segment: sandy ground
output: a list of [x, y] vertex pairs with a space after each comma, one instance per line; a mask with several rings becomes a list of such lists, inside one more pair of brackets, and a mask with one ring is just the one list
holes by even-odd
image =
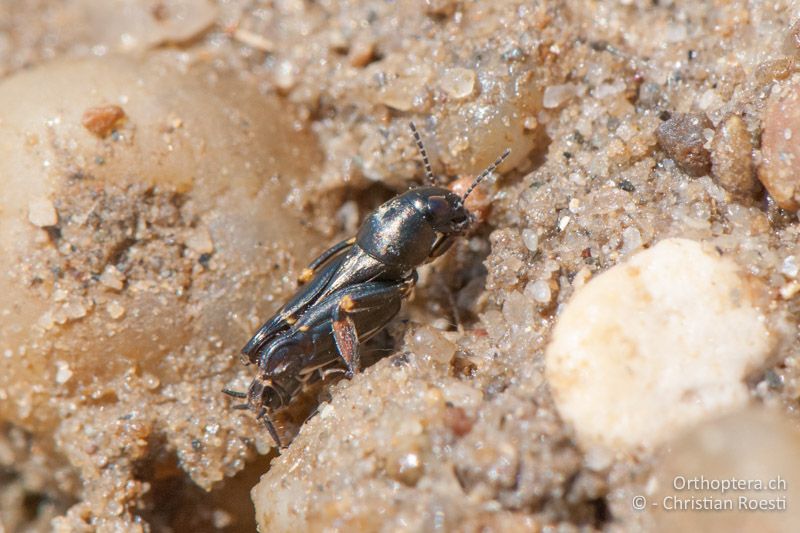
[[[793, 2], [563, 1], [336, 1], [43, 0], [0, 4], [0, 238], [2, 242], [0, 332], [0, 531], [253, 531], [386, 531], [647, 530], [658, 527], [658, 514], [631, 509], [632, 495], [654, 493], [653, 480], [669, 465], [660, 446], [608, 450], [587, 445], [559, 411], [544, 366], [553, 327], [576, 290], [626, 258], [670, 236], [706, 242], [765, 292], [757, 304], [771, 337], [769, 354], [743, 380], [748, 401], [776, 410], [780, 423], [797, 426], [798, 209], [800, 178], [791, 163], [797, 114], [798, 9]], [[367, 211], [422, 179], [422, 168], [407, 126], [416, 121], [442, 182], [475, 175], [507, 147], [513, 151], [497, 179], [483, 186], [485, 221], [446, 256], [420, 272], [420, 282], [404, 313], [369, 349], [373, 365], [353, 380], [327, 384], [305, 399], [320, 410], [303, 426], [304, 412], [279, 416], [281, 430], [299, 436], [279, 457], [268, 434], [245, 412], [233, 411], [221, 388], [244, 389], [253, 375], [236, 354], [258, 325], [290, 295], [305, 264], [332, 243], [352, 234]]]

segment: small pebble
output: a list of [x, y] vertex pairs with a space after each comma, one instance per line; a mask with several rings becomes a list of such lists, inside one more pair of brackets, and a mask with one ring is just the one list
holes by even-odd
[[635, 227], [628, 227], [623, 230], [622, 235], [623, 242], [621, 250], [620, 250], [623, 255], [627, 255], [639, 249], [642, 245], [642, 239], [639, 230]]
[[84, 127], [97, 137], [104, 138], [108, 136], [124, 122], [126, 115], [123, 109], [117, 105], [104, 105], [87, 109], [83, 114], [81, 122]]
[[659, 84], [652, 82], [645, 82], [640, 87], [638, 91], [638, 97], [637, 102], [643, 109], [654, 109], [663, 104], [664, 97], [662, 89]]
[[275, 48], [275, 44], [264, 36], [260, 34], [241, 28], [237, 28], [234, 32], [232, 36], [235, 40], [253, 48], [265, 52], [272, 52]]
[[790, 26], [784, 39], [783, 48], [784, 52], [791, 56], [800, 57], [800, 19], [798, 19]]
[[437, 362], [448, 364], [452, 359], [458, 347], [453, 342], [448, 339], [439, 331], [431, 327], [425, 326], [421, 326], [414, 329], [412, 333], [406, 336], [406, 343], [408, 348], [416, 354], [428, 356]]
[[455, 99], [463, 99], [471, 95], [474, 91], [476, 79], [476, 75], [474, 71], [470, 69], [458, 68], [446, 69], [441, 81], [441, 86], [445, 93]]
[[107, 303], [106, 309], [109, 315], [113, 319], [118, 319], [122, 317], [125, 312], [125, 308], [118, 303], [114, 301]]
[[711, 153], [705, 148], [706, 140], [704, 130], [713, 128], [711, 123], [704, 113], [690, 113], [686, 114], [677, 114], [659, 126], [656, 133], [659, 144], [669, 157], [685, 172], [691, 176], [697, 177], [709, 174], [711, 170]]
[[350, 46], [348, 54], [348, 61], [350, 65], [356, 68], [362, 68], [371, 62], [375, 54], [375, 41], [373, 38], [361, 35], [354, 39]]
[[347, 234], [355, 234], [358, 229], [360, 214], [358, 204], [354, 201], [350, 200], [343, 203], [336, 213], [336, 220], [342, 227]]
[[76, 320], [85, 317], [88, 311], [85, 305], [78, 301], [71, 301], [64, 305], [63, 310], [66, 316], [70, 320]]
[[56, 361], [57, 370], [55, 379], [58, 384], [63, 384], [69, 381], [72, 377], [73, 373], [70, 368], [68, 363], [63, 361]]
[[788, 300], [793, 298], [800, 290], [800, 282], [796, 281], [791, 281], [780, 288], [779, 292], [781, 296], [784, 300]]
[[537, 252], [539, 239], [536, 231], [529, 228], [527, 228], [522, 231], [522, 239], [524, 244], [529, 251], [533, 253]]
[[577, 95], [577, 85], [570, 83], [545, 87], [542, 104], [545, 109], [553, 109], [557, 108], [572, 98]]
[[552, 297], [551, 290], [548, 282], [544, 280], [537, 280], [527, 285], [524, 292], [535, 301], [541, 304], [546, 304], [550, 302]]
[[800, 209], [800, 143], [793, 139], [793, 132], [800, 131], [800, 84], [795, 83], [784, 88], [780, 91], [773, 91], [768, 101], [764, 117], [761, 146], [763, 159], [758, 169], [758, 178], [778, 205], [784, 209], [795, 210]]
[[107, 265], [103, 272], [100, 276], [99, 280], [101, 284], [111, 289], [119, 291], [124, 287], [125, 276], [113, 265]]
[[227, 528], [234, 523], [234, 517], [229, 513], [222, 509], [215, 509], [212, 514], [212, 519], [214, 527], [219, 530], [222, 530]]
[[319, 410], [319, 416], [322, 420], [330, 418], [335, 415], [335, 410], [333, 406], [329, 403], [325, 403]]
[[142, 382], [145, 387], [149, 390], [153, 390], [157, 389], [160, 385], [160, 381], [158, 377], [152, 374], [148, 373], [144, 373], [142, 377]]
[[387, 460], [386, 469], [388, 475], [394, 479], [408, 486], [415, 486], [424, 473], [424, 468], [418, 453], [409, 451], [407, 452], [391, 453]]
[[762, 188], [756, 178], [753, 157], [753, 145], [751, 136], [743, 120], [737, 115], [730, 115], [721, 125], [714, 136], [711, 149], [712, 169], [712, 174], [722, 187], [732, 194], [744, 197], [752, 196]]
[[426, 14], [443, 17], [452, 15], [456, 9], [459, 3], [459, 0], [424, 0], [424, 10]]
[[473, 425], [473, 421], [461, 407], [449, 407], [445, 410], [444, 421], [444, 425], [450, 429], [455, 436], [461, 437], [469, 433], [472, 429]]
[[395, 79], [386, 86], [381, 89], [378, 96], [378, 101], [386, 106], [399, 111], [410, 111], [414, 105], [414, 98], [418, 88], [413, 80], [399, 79]]
[[29, 202], [28, 209], [28, 220], [37, 227], [48, 227], [55, 226], [58, 222], [58, 215], [54, 205], [49, 199], [37, 199]]
[[278, 89], [285, 93], [291, 90], [296, 85], [297, 81], [294, 64], [289, 61], [284, 60], [277, 65], [274, 72], [274, 82]]
[[797, 277], [798, 273], [798, 268], [797, 259], [795, 255], [790, 255], [785, 258], [782, 263], [781, 269], [781, 273], [789, 278], [793, 278]]
[[188, 237], [186, 241], [186, 246], [192, 250], [199, 254], [211, 254], [214, 250], [214, 245], [210, 234], [207, 228], [204, 227], [195, 228], [195, 229]]

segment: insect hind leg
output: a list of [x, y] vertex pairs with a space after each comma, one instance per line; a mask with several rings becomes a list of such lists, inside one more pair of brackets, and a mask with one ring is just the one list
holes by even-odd
[[360, 347], [359, 330], [365, 341], [388, 322], [398, 313], [403, 298], [408, 295], [416, 280], [411, 277], [399, 283], [368, 282], [343, 290], [339, 297], [338, 304], [333, 311], [332, 322], [332, 330], [337, 350], [347, 369], [344, 376], [349, 379], [360, 370]]

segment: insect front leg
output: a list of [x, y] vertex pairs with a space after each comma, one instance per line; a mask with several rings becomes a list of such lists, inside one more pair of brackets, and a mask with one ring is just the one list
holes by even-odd
[[282, 441], [272, 420], [270, 417], [266, 408], [262, 408], [256, 418], [257, 420], [261, 420], [268, 432], [279, 449], [282, 449], [286, 447]]
[[342, 359], [347, 369], [345, 376], [351, 379], [360, 369], [360, 338], [366, 340], [388, 323], [398, 313], [402, 301], [409, 293], [416, 281], [416, 274], [398, 283], [376, 282], [363, 283], [347, 289], [338, 294], [338, 305], [334, 308], [332, 316], [332, 330], [338, 353]]
[[[222, 392], [232, 397], [242, 399], [248, 399], [247, 403], [234, 405], [233, 409], [239, 410], [256, 408], [258, 411], [256, 419], [262, 421], [268, 432], [278, 447], [283, 449], [282, 441], [272, 420], [269, 415], [267, 408], [263, 406], [263, 397], [252, 398], [246, 393], [223, 388]], [[258, 377], [255, 381], [258, 382]]]
[[431, 259], [437, 258], [447, 252], [454, 243], [456, 241], [456, 237], [450, 235], [446, 236], [440, 236], [434, 244], [429, 257]]
[[264, 376], [260, 375], [254, 378], [246, 394], [234, 391], [224, 390], [225, 393], [237, 398], [246, 397], [247, 403], [235, 406], [236, 409], [249, 409], [256, 414], [256, 419], [263, 424], [278, 447], [285, 448], [285, 442], [281, 439], [271, 414], [285, 406], [291, 398], [294, 391], [285, 389], [279, 382]]

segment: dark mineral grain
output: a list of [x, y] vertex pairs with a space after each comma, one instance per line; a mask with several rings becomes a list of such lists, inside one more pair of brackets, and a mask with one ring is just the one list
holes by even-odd
[[676, 114], [659, 126], [657, 133], [657, 138], [660, 146], [675, 162], [683, 171], [692, 176], [697, 177], [707, 175], [711, 170], [711, 154], [705, 146], [706, 140], [703, 130], [712, 129], [712, 125], [706, 115], [701, 113], [688, 113], [686, 114]]

